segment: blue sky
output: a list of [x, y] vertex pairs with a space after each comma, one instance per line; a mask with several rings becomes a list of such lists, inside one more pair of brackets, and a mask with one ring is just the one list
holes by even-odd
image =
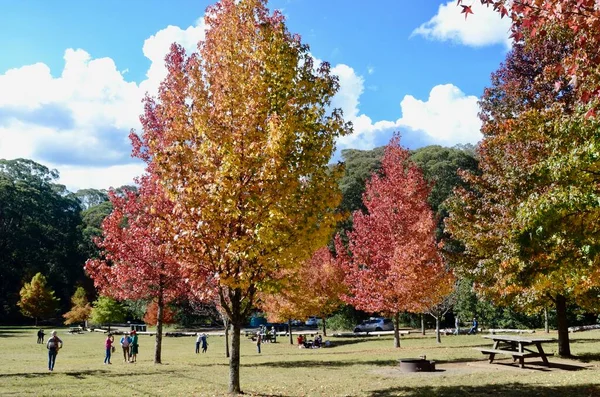
[[[210, 1], [175, 0], [168, 2], [153, 0], [105, 1], [99, 2], [30, 0], [26, 2], [0, 2], [0, 158], [29, 157], [61, 172], [61, 181], [72, 190], [89, 187], [104, 188], [128, 183], [143, 171], [143, 165], [131, 158], [127, 136], [130, 128], [139, 129], [140, 99], [145, 91], [153, 93], [164, 75], [162, 61], [170, 43], [175, 40], [191, 50], [204, 35], [203, 14]], [[316, 59], [329, 61], [340, 78], [341, 90], [333, 101], [355, 125], [355, 134], [338, 141], [338, 149], [351, 148], [369, 149], [387, 143], [393, 131], [402, 131], [404, 144], [413, 148], [431, 144], [475, 143], [480, 139], [477, 115], [477, 99], [509, 49], [508, 24], [491, 11], [474, 5], [475, 14], [465, 21], [454, 1], [433, 1], [379, 0], [370, 2], [339, 0], [271, 0], [268, 8], [283, 10], [289, 31], [300, 34]]]

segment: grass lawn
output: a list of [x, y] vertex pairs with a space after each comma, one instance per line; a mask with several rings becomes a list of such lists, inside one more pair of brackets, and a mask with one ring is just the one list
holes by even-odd
[[[260, 396], [524, 396], [600, 396], [600, 331], [571, 334], [571, 348], [576, 359], [567, 360], [551, 357], [552, 368], [535, 365], [542, 360], [529, 359], [527, 368], [521, 370], [508, 359], [502, 359], [499, 364], [488, 364], [483, 355], [470, 347], [477, 346], [491, 346], [491, 342], [478, 336], [444, 336], [441, 345], [436, 345], [433, 333], [424, 337], [418, 334], [402, 337], [402, 349], [393, 349], [391, 337], [349, 338], [325, 338], [333, 342], [333, 347], [320, 349], [299, 349], [280, 337], [277, 344], [263, 344], [261, 355], [257, 354], [254, 344], [242, 337], [241, 385], [246, 394]], [[48, 372], [46, 346], [36, 344], [36, 328], [0, 327], [0, 396], [44, 395], [71, 396], [101, 395], [106, 396], [218, 396], [227, 394], [228, 362], [224, 355], [224, 337], [210, 336], [207, 354], [194, 354], [194, 337], [163, 338], [163, 365], [153, 365], [154, 337], [140, 335], [140, 353], [136, 364], [124, 363], [118, 346], [111, 365], [103, 365], [105, 335], [98, 333], [68, 335], [65, 328], [57, 330], [65, 345], [58, 355], [54, 372]], [[399, 372], [397, 364], [398, 358], [414, 358], [422, 355], [436, 362], [437, 372], [411, 374]], [[556, 353], [556, 344], [545, 344], [545, 351]]]

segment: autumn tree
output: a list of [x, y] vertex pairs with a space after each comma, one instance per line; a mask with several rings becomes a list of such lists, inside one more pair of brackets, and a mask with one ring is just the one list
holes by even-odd
[[38, 318], [48, 318], [55, 314], [58, 308], [59, 299], [55, 297], [54, 291], [46, 285], [47, 283], [46, 278], [41, 273], [37, 273], [28, 284], [27, 281], [20, 291], [20, 300], [17, 304], [20, 308], [22, 314], [35, 319], [35, 325], [37, 326]]
[[596, 169], [598, 165], [592, 154], [598, 146], [593, 121], [586, 119], [587, 108], [579, 103], [574, 87], [569, 87], [564, 74], [556, 73], [555, 66], [571, 56], [573, 48], [569, 46], [571, 33], [555, 29], [542, 36], [523, 31], [524, 43], [516, 45], [506, 61], [492, 77], [492, 87], [486, 89], [481, 102], [484, 138], [479, 147], [480, 175], [464, 174], [470, 188], [457, 190], [456, 197], [448, 203], [452, 214], [446, 223], [452, 236], [464, 244], [465, 250], [455, 258], [458, 273], [472, 277], [478, 290], [489, 300], [519, 307], [523, 310], [538, 311], [550, 301], [556, 306], [560, 356], [570, 355], [566, 308], [569, 301], [590, 305], [590, 295], [600, 282], [589, 264], [597, 261], [594, 249], [587, 250], [596, 244], [598, 232], [596, 225], [598, 205], [593, 198], [598, 196]]
[[343, 271], [336, 263], [327, 246], [317, 250], [301, 269], [299, 273], [303, 282], [304, 287], [303, 290], [305, 295], [301, 304], [305, 307], [304, 312], [322, 318], [323, 322], [322, 327], [323, 333], [326, 337], [326, 318], [337, 310], [343, 303], [342, 297], [347, 291], [344, 282], [344, 275]]
[[72, 302], [71, 310], [63, 315], [65, 319], [65, 324], [69, 325], [74, 323], [85, 322], [90, 316], [92, 308], [87, 298], [86, 290], [82, 287], [78, 287], [75, 292], [71, 298], [71, 304]]
[[102, 294], [121, 300], [130, 299], [145, 299], [156, 303], [156, 313], [155, 364], [161, 363], [162, 331], [164, 320], [164, 311], [167, 304], [185, 295], [187, 288], [181, 266], [173, 250], [169, 225], [170, 219], [161, 216], [172, 212], [173, 204], [166, 196], [154, 174], [147, 174], [138, 180], [140, 186], [137, 192], [126, 190], [120, 195], [110, 191], [109, 195], [114, 211], [102, 222], [103, 238], [95, 240], [102, 252], [101, 258], [88, 260], [85, 266], [86, 270]]
[[[567, 79], [567, 84], [557, 79], [555, 87], [559, 90], [569, 86], [575, 88], [578, 101], [587, 105], [586, 117], [595, 116], [600, 98], [600, 72], [598, 68], [600, 61], [600, 55], [597, 50], [600, 46], [600, 9], [596, 0], [521, 0], [517, 1], [501, 0], [479, 0], [480, 3], [492, 7], [504, 17], [512, 18], [512, 37], [517, 41], [526, 40], [526, 32], [530, 32], [534, 36], [543, 37], [550, 32], [557, 31], [567, 32], [570, 37], [568, 47], [572, 49], [571, 53], [559, 62], [546, 69], [544, 73], [559, 74]], [[462, 7], [462, 11], [466, 16], [473, 13], [472, 4], [468, 4], [463, 0], [458, 0], [458, 5]]]
[[90, 316], [90, 321], [94, 324], [102, 325], [107, 323], [109, 333], [111, 323], [119, 323], [125, 321], [126, 313], [124, 307], [113, 298], [106, 296], [99, 296], [97, 300], [93, 302], [92, 310]]
[[420, 171], [409, 159], [409, 152], [400, 146], [399, 136], [395, 136], [386, 147], [380, 174], [374, 174], [367, 184], [363, 199], [367, 212], [355, 211], [354, 216], [354, 229], [348, 233], [349, 243], [346, 248], [338, 236], [336, 243], [336, 249], [341, 267], [346, 271], [345, 282], [350, 290], [344, 299], [358, 309], [370, 312], [378, 312], [393, 316], [395, 347], [399, 347], [399, 313], [404, 311], [419, 312], [423, 310], [423, 304], [427, 299], [432, 305], [437, 293], [430, 283], [445, 271], [435, 240], [435, 222], [432, 211], [427, 202], [430, 190]]
[[289, 331], [289, 340], [290, 344], [294, 344], [292, 332], [292, 319], [297, 318], [304, 318], [311, 315], [304, 311], [305, 307], [301, 303], [302, 280], [293, 272], [287, 272], [286, 276], [281, 278], [276, 291], [263, 291], [258, 295], [258, 299], [260, 307], [267, 315], [268, 321], [275, 322], [287, 322]]
[[229, 392], [240, 393], [239, 371], [240, 361], [240, 328], [255, 304], [256, 295], [264, 286], [277, 281], [281, 269], [296, 267], [329, 237], [336, 218], [333, 208], [338, 204], [337, 171], [328, 167], [337, 137], [350, 131], [339, 110], [329, 108], [330, 102], [339, 85], [326, 62], [316, 66], [307, 47], [298, 36], [289, 33], [280, 12], [269, 13], [264, 0], [222, 0], [207, 9], [205, 20], [208, 27], [205, 40], [198, 44], [198, 53], [187, 56], [181, 46], [173, 45], [166, 59], [167, 76], [161, 85], [157, 98], [146, 98], [143, 118], [143, 135], [134, 135], [136, 155], [153, 164], [156, 174], [175, 205], [173, 212], [177, 246], [189, 257], [186, 261], [201, 279], [208, 274], [217, 276], [220, 305], [232, 322]]
[[[290, 273], [285, 276], [286, 283], [284, 288], [274, 293], [261, 296], [261, 306], [268, 315], [269, 320], [282, 321], [288, 321], [291, 331], [291, 318], [304, 318], [314, 315], [323, 318], [323, 333], [326, 337], [326, 330], [325, 319], [339, 308], [343, 302], [341, 298], [346, 291], [344, 283], [344, 275], [342, 269], [336, 265], [335, 261], [327, 247], [322, 247], [315, 252], [312, 257], [305, 261], [300, 269]], [[293, 342], [290, 334], [290, 342]]]
[[[152, 300], [147, 306], [143, 319], [146, 324], [158, 324], [159, 320], [159, 309], [158, 302]], [[175, 311], [167, 305], [162, 309], [162, 321], [161, 319], [162, 324], [171, 324], [175, 323]]]

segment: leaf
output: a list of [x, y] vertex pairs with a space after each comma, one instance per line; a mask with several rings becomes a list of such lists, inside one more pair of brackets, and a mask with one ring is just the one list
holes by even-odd
[[462, 9], [461, 13], [465, 14], [465, 20], [466, 20], [468, 15], [470, 14], [474, 14], [472, 10], [472, 6], [461, 5]]

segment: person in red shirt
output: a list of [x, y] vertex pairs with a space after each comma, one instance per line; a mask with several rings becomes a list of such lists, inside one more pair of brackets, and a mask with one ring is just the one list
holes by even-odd
[[114, 340], [114, 336], [110, 333], [109, 333], [105, 341], [105, 350], [106, 354], [105, 355], [104, 364], [112, 364], [110, 361]]

